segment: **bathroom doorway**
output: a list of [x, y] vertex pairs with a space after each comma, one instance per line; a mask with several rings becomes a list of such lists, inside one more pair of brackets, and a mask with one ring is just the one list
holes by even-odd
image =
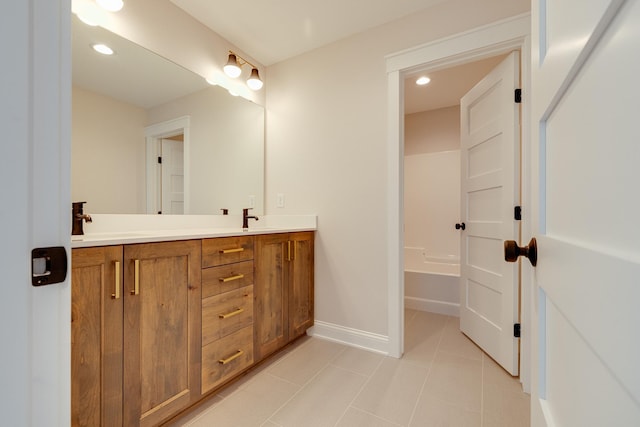
[[[499, 63], [507, 54], [503, 54], [433, 72], [415, 71], [405, 77], [404, 118], [404, 238], [405, 304], [407, 308], [454, 316], [458, 316], [459, 303], [458, 280], [460, 276], [460, 235], [461, 231], [460, 206], [460, 99]], [[420, 85], [415, 82], [421, 77], [431, 78], [429, 84]]]
[[[520, 225], [504, 213], [520, 203], [520, 177], [519, 173], [520, 127], [519, 106], [512, 97], [515, 88], [520, 88], [520, 53], [515, 51], [427, 74], [418, 71], [407, 75], [405, 80], [404, 163], [404, 256], [405, 308], [460, 317], [460, 329], [514, 376], [519, 374], [519, 341], [510, 334], [511, 325], [519, 322], [519, 284], [517, 266], [508, 265], [502, 261], [502, 239], [518, 239]], [[415, 86], [428, 78], [432, 85]], [[410, 337], [405, 337], [406, 346], [411, 346]], [[436, 82], [445, 90], [439, 94]]]
[[184, 145], [183, 143], [184, 137], [183, 133], [160, 140], [161, 152], [159, 159], [160, 176], [161, 176], [159, 187], [161, 214], [184, 214]]
[[181, 214], [188, 213], [188, 166], [189, 140], [190, 120], [189, 116], [185, 116], [150, 126], [145, 129], [146, 143], [146, 210], [147, 214]]

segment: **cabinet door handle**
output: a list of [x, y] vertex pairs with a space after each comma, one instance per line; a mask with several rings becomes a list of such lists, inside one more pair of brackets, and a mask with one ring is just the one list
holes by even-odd
[[225, 314], [221, 314], [220, 313], [219, 318], [224, 319], [226, 319], [237, 315], [243, 312], [244, 312], [244, 308], [239, 308], [231, 312]]
[[225, 365], [229, 363], [239, 357], [245, 353], [241, 350], [237, 350], [237, 352], [231, 356], [225, 359], [220, 359], [218, 362], [223, 365]]
[[139, 295], [139, 290], [140, 270], [140, 261], [136, 259], [135, 261], [134, 259], [134, 289], [130, 291], [131, 295]]
[[224, 249], [219, 251], [219, 253], [224, 254], [235, 253], [244, 251], [244, 247], [239, 247], [241, 248]]
[[[288, 242], [287, 240], [287, 261], [291, 261], [295, 260], [296, 256], [296, 246], [295, 241], [293, 241], [289, 240]], [[292, 249], [292, 245], [293, 247], [293, 252]]]
[[110, 296], [114, 299], [119, 299], [120, 297], [120, 271], [121, 265], [119, 261], [115, 261], [115, 292]]
[[228, 276], [230, 277], [219, 278], [219, 281], [223, 283], [229, 282], [231, 281], [238, 280], [244, 278], [244, 274], [236, 274], [238, 275]]

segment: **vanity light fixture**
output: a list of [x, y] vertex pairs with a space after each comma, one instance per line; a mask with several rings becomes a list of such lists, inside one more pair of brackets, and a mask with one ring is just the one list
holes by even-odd
[[242, 66], [246, 64], [252, 67], [251, 73], [246, 83], [249, 88], [255, 91], [259, 90], [263, 87], [263, 83], [259, 76], [257, 67], [245, 59], [241, 57], [232, 51], [229, 51], [228, 63], [223, 68], [226, 75], [232, 78], [238, 78], [242, 73]]
[[416, 84], [422, 86], [426, 85], [431, 81], [429, 77], [424, 76], [420, 76], [416, 81]]
[[122, 9], [123, 7], [123, 0], [96, 0], [96, 2], [99, 6], [108, 11], [112, 12], [116, 12]]
[[259, 90], [263, 87], [263, 83], [259, 76], [257, 68], [252, 68], [251, 74], [248, 80], [247, 81], [247, 86], [251, 89], [255, 91]]
[[224, 67], [224, 71], [226, 75], [232, 78], [236, 78], [239, 77], [242, 71], [239, 63], [238, 63], [236, 54], [230, 52], [227, 63]]

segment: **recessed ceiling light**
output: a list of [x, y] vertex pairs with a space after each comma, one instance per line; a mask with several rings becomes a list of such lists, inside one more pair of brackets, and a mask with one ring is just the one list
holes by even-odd
[[429, 83], [431, 81], [430, 78], [429, 78], [425, 76], [421, 76], [416, 80], [416, 84], [419, 85], [425, 85]]
[[103, 44], [95, 44], [92, 46], [94, 50], [102, 54], [107, 55], [112, 55], [114, 52], [111, 48]]

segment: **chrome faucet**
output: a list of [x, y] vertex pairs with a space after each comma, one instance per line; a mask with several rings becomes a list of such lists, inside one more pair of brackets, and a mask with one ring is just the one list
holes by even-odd
[[243, 223], [242, 227], [244, 231], [248, 230], [249, 226], [248, 225], [248, 219], [254, 219], [257, 221], [260, 219], [256, 216], [250, 216], [248, 215], [248, 211], [253, 208], [244, 208], [243, 211]]
[[72, 202], [72, 235], [83, 235], [83, 221], [89, 223], [93, 222], [91, 216], [83, 212], [83, 205], [87, 202]]

